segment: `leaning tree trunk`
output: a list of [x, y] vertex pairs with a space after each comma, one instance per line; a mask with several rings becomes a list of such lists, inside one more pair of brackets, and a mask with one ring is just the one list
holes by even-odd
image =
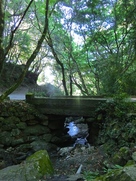
[[18, 79], [15, 84], [14, 84], [0, 96], [0, 102], [1, 102], [10, 94], [22, 83], [29, 68], [31, 64], [34, 60], [40, 50], [42, 44], [44, 40], [47, 33], [48, 27], [48, 14], [49, 4], [49, 0], [46, 0], [46, 4], [45, 17], [45, 23], [43, 31], [41, 36], [39, 40], [35, 49], [31, 55], [29, 59], [28, 59], [24, 69]]

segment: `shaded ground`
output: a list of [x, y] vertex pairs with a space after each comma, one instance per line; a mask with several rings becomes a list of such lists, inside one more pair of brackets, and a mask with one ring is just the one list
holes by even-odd
[[[54, 176], [50, 178], [46, 178], [42, 181], [46, 180], [47, 181], [63, 181], [68, 180], [69, 177], [75, 175], [75, 178], [77, 174], [75, 174], [79, 171], [79, 167], [81, 167], [81, 172], [80, 172], [82, 179], [84, 174], [88, 172], [89, 174], [89, 171], [96, 172], [96, 171], [102, 173], [104, 168], [104, 164], [103, 163], [106, 158], [107, 160], [107, 155], [105, 154], [99, 149], [93, 147], [85, 148], [87, 147], [77, 145], [74, 149], [68, 152], [63, 156], [59, 156], [58, 154], [51, 155], [50, 157], [54, 167], [55, 171], [55, 176]], [[73, 181], [76, 181], [76, 179], [73, 178]], [[84, 180], [83, 178], [82, 180]], [[70, 181], [72, 181], [71, 179]]]
[[[37, 181], [85, 181], [83, 175], [87, 174], [91, 171], [92, 172], [103, 173], [105, 166], [104, 164], [105, 160], [108, 160], [108, 158], [106, 154], [99, 148], [95, 148], [92, 146], [77, 145], [74, 147], [68, 147], [62, 148], [56, 152], [50, 152], [49, 155], [55, 171], [54, 175], [51, 177], [44, 177], [44, 178]], [[6, 155], [10, 157], [11, 153], [10, 155]]]

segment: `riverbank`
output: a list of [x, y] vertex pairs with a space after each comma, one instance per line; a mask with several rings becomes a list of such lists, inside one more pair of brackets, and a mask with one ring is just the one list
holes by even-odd
[[[91, 145], [85, 146], [81, 145], [77, 145], [74, 147], [66, 147], [59, 150], [58, 152], [51, 155], [50, 156], [51, 161], [52, 161], [55, 172], [54, 176], [49, 178], [49, 177], [42, 180], [51, 181], [66, 181], [62, 179], [66, 179], [66, 180], [71, 177], [72, 177], [74, 181], [76, 181], [77, 177], [84, 179], [84, 176], [88, 174], [87, 173], [89, 174], [89, 172], [94, 172], [94, 173], [98, 172], [101, 174], [103, 174], [104, 173], [105, 165], [103, 164], [108, 158], [107, 154], [102, 151], [102, 148], [98, 147], [90, 146]], [[63, 156], [61, 156], [62, 154], [63, 151]]]
[[[112, 173], [113, 177], [115, 172], [115, 176], [117, 172], [118, 171], [126, 167], [135, 167], [136, 152], [136, 149], [130, 149], [126, 147], [123, 147], [119, 149], [116, 153], [111, 154], [115, 154], [114, 157], [111, 156], [105, 152], [105, 147], [102, 145], [98, 147], [90, 146], [92, 147], [86, 147], [79, 145], [73, 149], [67, 147], [67, 151], [64, 147], [66, 155], [60, 157], [57, 153], [56, 157], [55, 155], [50, 156], [53, 166], [55, 170], [55, 174], [51, 177], [45, 177], [40, 181], [91, 181], [97, 177], [99, 176], [103, 176], [103, 178], [106, 173]], [[122, 173], [121, 173], [124, 180], [119, 180], [122, 181], [128, 181], [127, 176]], [[103, 180], [102, 178], [97, 180], [99, 180], [99, 181]], [[111, 181], [117, 180], [113, 178], [113, 180]]]

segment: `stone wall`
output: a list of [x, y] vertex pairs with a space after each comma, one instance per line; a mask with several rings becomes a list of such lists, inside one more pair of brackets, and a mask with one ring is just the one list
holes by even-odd
[[[45, 115], [39, 113], [33, 106], [28, 104], [23, 101], [7, 101], [0, 104], [0, 154], [2, 157], [6, 157], [11, 154], [9, 153], [17, 152], [15, 153], [14, 154], [14, 158], [16, 154], [16, 158], [20, 159], [27, 156], [32, 153], [29, 152], [34, 152], [40, 149], [44, 149], [49, 150], [55, 147], [55, 144], [60, 143], [61, 141], [62, 136], [64, 127], [63, 125], [63, 121], [58, 118], [58, 122], [56, 125], [56, 119], [54, 123], [53, 118], [49, 118]], [[12, 158], [6, 158], [9, 160]], [[61, 121], [61, 125], [59, 122]]]

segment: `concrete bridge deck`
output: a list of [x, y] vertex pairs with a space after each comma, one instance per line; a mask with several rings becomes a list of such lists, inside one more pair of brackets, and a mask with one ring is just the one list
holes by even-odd
[[98, 98], [92, 97], [86, 97], [80, 96], [82, 97], [77, 96], [69, 97], [71, 96], [61, 97], [52, 97], [40, 98], [32, 96], [26, 96], [26, 102], [34, 105], [42, 113], [51, 115], [55, 115], [74, 116], [79, 116], [90, 117], [100, 103], [108, 101], [107, 100], [106, 98], [96, 97]]

